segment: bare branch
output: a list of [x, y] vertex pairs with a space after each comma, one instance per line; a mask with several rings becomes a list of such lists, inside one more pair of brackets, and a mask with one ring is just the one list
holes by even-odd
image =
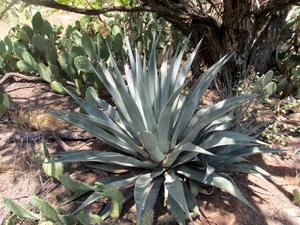
[[85, 141], [89, 140], [93, 138], [92, 136], [85, 132], [78, 131], [62, 130], [58, 130], [54, 132], [54, 131], [42, 129], [43, 130], [29, 132], [13, 131], [9, 131], [1, 132], [0, 135], [0, 148], [4, 147], [7, 144], [11, 142], [26, 140], [30, 142], [34, 142], [34, 141], [38, 140], [47, 139], [45, 140], [55, 139], [55, 137], [59, 137], [61, 140], [76, 141]]
[[294, 5], [300, 5], [300, 0], [280, 0], [282, 1], [275, 0], [271, 0], [273, 1], [268, 1], [268, 3], [264, 5], [261, 5], [261, 7], [253, 12], [253, 14], [258, 15], [256, 16], [264, 15], [270, 12], [276, 12], [284, 10], [288, 7]]
[[11, 77], [16, 77], [26, 80], [35, 81], [39, 81], [43, 80], [39, 77], [32, 76], [28, 76], [24, 74], [12, 72], [10, 73], [6, 73], [0, 80], [0, 85], [2, 85], [5, 81]]
[[43, 6], [51, 8], [58, 9], [75, 13], [87, 15], [97, 15], [104, 14], [104, 13], [117, 11], [124, 12], [131, 12], [150, 11], [156, 11], [151, 8], [152, 7], [146, 6], [129, 7], [127, 6], [111, 6], [103, 7], [99, 9], [92, 9], [80, 8], [72, 6], [59, 3], [53, 0], [21, 0], [24, 2], [28, 4], [33, 5]]

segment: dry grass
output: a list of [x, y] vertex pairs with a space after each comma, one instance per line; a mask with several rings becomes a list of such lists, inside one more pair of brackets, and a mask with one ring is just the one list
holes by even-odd
[[36, 130], [47, 129], [55, 130], [65, 125], [66, 123], [61, 120], [58, 119], [48, 113], [44, 111], [39, 109], [35, 110], [29, 109], [24, 109], [22, 106], [19, 110], [13, 111], [10, 112], [10, 117], [12, 121], [17, 127], [17, 129], [21, 130], [25, 130], [36, 129]]

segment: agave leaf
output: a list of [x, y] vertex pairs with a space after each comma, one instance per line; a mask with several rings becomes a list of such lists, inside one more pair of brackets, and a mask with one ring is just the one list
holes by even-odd
[[242, 146], [240, 146], [236, 148], [227, 148], [223, 150], [221, 148], [221, 151], [218, 151], [217, 155], [221, 157], [230, 158], [240, 156], [247, 156], [255, 154], [272, 153], [284, 152], [282, 150], [278, 149], [262, 147], [252, 146], [248, 147]]
[[[153, 110], [151, 101], [151, 97], [149, 93], [148, 94], [149, 86], [148, 88], [149, 84], [147, 86], [147, 79], [146, 72], [142, 69], [140, 54], [139, 56], [138, 52], [136, 48], [136, 74], [138, 74], [135, 86], [137, 91], [135, 96], [138, 100], [138, 107], [139, 107], [145, 122], [144, 122], [147, 128], [147, 130], [152, 131], [154, 130], [156, 125], [156, 121]], [[149, 73], [148, 76], [150, 76]]]
[[164, 184], [169, 196], [175, 201], [185, 214], [186, 218], [189, 218], [191, 222], [192, 220], [192, 219], [189, 213], [189, 211], [184, 193], [183, 185], [178, 176], [172, 170], [165, 174], [165, 180]]
[[207, 161], [210, 165], [217, 166], [215, 165], [221, 164], [226, 162], [227, 164], [242, 163], [250, 163], [252, 162], [248, 160], [243, 157], [242, 157], [236, 156], [238, 157], [226, 158], [226, 159], [219, 157], [206, 157]]
[[123, 144], [127, 149], [127, 153], [133, 155], [137, 156], [137, 153], [139, 153], [145, 157], [146, 156], [147, 156], [142, 149], [138, 146], [136, 144], [128, 134], [128, 133], [124, 131], [111, 120], [112, 119], [106, 118], [102, 119], [98, 117], [83, 114], [79, 113], [72, 113], [72, 112], [67, 114], [68, 117], [72, 119], [69, 120], [75, 121], [72, 123], [76, 123], [76, 118], [79, 122], [82, 121], [83, 123], [87, 123], [94, 122], [95, 127], [98, 127], [113, 134], [116, 138], [120, 140], [121, 141], [117, 143]]
[[81, 223], [79, 224], [86, 225], [96, 224], [99, 225], [104, 225], [106, 224], [102, 219], [101, 217], [95, 214], [84, 212], [83, 211], [79, 213], [76, 216], [77, 220]]
[[[91, 68], [92, 70], [101, 82], [102, 82], [106, 89], [111, 95], [114, 99], [116, 104], [120, 111], [123, 115], [126, 120], [129, 124], [132, 124], [131, 118], [130, 118], [124, 103], [121, 97], [119, 92], [116, 90], [118, 90], [114, 81], [110, 73], [104, 66], [99, 63], [97, 64], [97, 68], [96, 68], [90, 63]], [[98, 70], [99, 68], [99, 72]]]
[[126, 173], [129, 171], [128, 168], [120, 166], [114, 165], [110, 165], [108, 161], [107, 163], [85, 163], [86, 166], [90, 168], [106, 171], [107, 172], [119, 174]]
[[63, 152], [55, 154], [55, 156], [59, 157], [59, 158], [55, 160], [51, 160], [50, 162], [98, 162], [105, 163], [109, 162], [114, 165], [119, 165], [127, 167], [146, 168], [152, 168], [156, 166], [156, 165], [148, 162], [144, 162], [134, 158], [119, 153], [113, 152], [105, 152], [95, 151], [89, 150], [91, 151], [79, 151]]
[[[98, 105], [105, 114], [109, 117], [119, 126], [131, 136], [136, 143], [137, 140], [132, 129], [129, 125], [125, 118], [124, 118], [121, 113], [120, 115], [117, 109], [109, 104], [104, 100], [99, 98], [97, 104], [98, 102]], [[139, 145], [139, 142], [138, 143]]]
[[168, 90], [166, 90], [167, 84], [165, 83], [170, 82], [167, 80], [168, 72], [168, 64], [169, 54], [169, 50], [168, 50], [163, 59], [163, 61], [160, 68], [160, 108], [162, 109], [166, 103], [168, 99], [169, 95], [168, 94]]
[[217, 132], [209, 136], [204, 142], [200, 144], [200, 146], [206, 149], [207, 149], [220, 146], [233, 145], [243, 144], [244, 145], [256, 145], [260, 143], [260, 142], [256, 140], [256, 139], [249, 136], [234, 132], [228, 131], [220, 131], [222, 132]]
[[107, 176], [97, 179], [97, 182], [101, 182], [99, 183], [106, 185], [110, 185], [110, 183], [118, 181], [127, 179], [128, 178], [132, 178], [134, 175], [132, 173], [128, 173], [126, 174], [114, 176]]
[[[114, 129], [105, 121], [91, 117], [87, 115], [76, 113], [63, 113], [48, 111], [50, 113], [58, 118], [59, 118], [72, 123], [82, 128], [101, 140], [105, 141], [108, 144], [126, 153], [134, 156], [138, 156], [137, 151], [143, 156], [148, 156], [137, 146], [135, 144], [130, 138], [118, 131]], [[108, 133], [111, 132], [116, 135]], [[127, 140], [128, 142], [124, 141]], [[104, 130], [107, 129], [107, 131]]]
[[148, 196], [145, 203], [144, 208], [145, 211], [153, 211], [153, 209], [157, 200], [159, 194], [162, 186], [163, 180], [164, 182], [163, 178], [159, 177], [161, 178], [156, 178], [153, 183], [152, 189], [148, 195]]
[[[214, 155], [214, 154], [198, 146], [197, 146], [190, 143], [188, 144], [181, 145], [175, 148], [172, 152], [168, 154], [164, 162], [164, 166], [167, 167], [171, 166], [177, 160], [175, 159], [179, 159], [175, 165], [176, 166], [183, 164], [189, 161], [194, 158], [198, 155], [201, 154], [210, 155]], [[179, 158], [180, 154], [184, 153], [185, 152], [189, 152], [186, 154]]]
[[130, 70], [129, 65], [126, 63], [124, 67], [126, 78], [128, 89], [133, 99], [136, 99], [137, 97], [136, 91], [137, 91], [135, 87], [135, 81], [133, 79], [133, 70]]
[[186, 200], [188, 205], [189, 211], [193, 212], [200, 216], [201, 215], [200, 212], [198, 205], [198, 203], [195, 197], [186, 184], [184, 184], [184, 192]]
[[186, 225], [186, 218], [187, 218], [185, 213], [177, 202], [169, 195], [166, 197], [167, 201], [167, 207], [170, 212], [174, 217], [178, 223], [180, 225]]
[[[135, 68], [136, 67], [135, 64], [136, 63], [135, 60], [132, 50], [129, 40], [128, 35], [125, 39], [125, 42], [127, 47], [129, 59], [131, 67], [131, 68]], [[132, 77], [133, 82], [134, 84], [136, 80], [136, 76], [138, 76], [134, 73], [133, 72]], [[134, 70], [132, 71], [134, 72]]]
[[97, 201], [102, 197], [106, 197], [102, 193], [95, 191], [97, 192], [92, 193], [76, 210], [72, 213], [72, 215], [76, 214], [93, 203]]
[[184, 53], [186, 50], [188, 46], [188, 41], [189, 43], [190, 36], [184, 40], [182, 46], [182, 47], [180, 51], [176, 57], [172, 65], [171, 66], [169, 73], [170, 73], [170, 88], [169, 93], [173, 93], [176, 89], [175, 84], [177, 77], [178, 72], [180, 68], [180, 64], [181, 64]]
[[130, 177], [125, 179], [114, 181], [108, 184], [112, 187], [120, 189], [129, 188], [127, 187], [133, 186], [137, 178], [138, 177], [133, 175]]
[[156, 51], [157, 41], [155, 36], [155, 34], [153, 38], [152, 45], [150, 55], [148, 70], [148, 77], [147, 75], [148, 80], [147, 85], [148, 83], [148, 93], [150, 100], [150, 104], [153, 106], [156, 117], [157, 116], [159, 115], [159, 107], [160, 101], [159, 103], [160, 97], [159, 89], [160, 91], [159, 84], [158, 75], [156, 61]]
[[226, 99], [209, 107], [204, 109], [200, 109], [195, 115], [191, 121], [187, 129], [188, 133], [183, 137], [183, 141], [180, 143], [188, 143], [193, 141], [197, 136], [201, 130], [202, 129], [212, 122], [220, 118], [226, 114], [227, 113], [238, 107], [243, 103], [257, 97], [256, 93], [255, 95], [243, 96], [234, 97], [227, 99]]
[[226, 115], [221, 118], [216, 120], [211, 123], [206, 127], [200, 131], [198, 135], [194, 140], [197, 144], [201, 143], [201, 139], [208, 134], [218, 131], [223, 131], [230, 130], [231, 127], [232, 129], [234, 118], [232, 115], [229, 115], [233, 113], [231, 113]]
[[165, 157], [165, 156], [162, 152], [158, 143], [158, 142], [155, 137], [151, 132], [146, 131], [142, 131], [138, 133], [138, 135], [141, 141], [150, 155], [151, 159], [155, 162], [161, 162]]
[[14, 202], [14, 201], [8, 198], [4, 198], [4, 202], [11, 211], [18, 216], [22, 218], [25, 218], [33, 220], [40, 220], [41, 218], [41, 216], [35, 213], [34, 213], [27, 209]]
[[211, 174], [213, 175], [210, 175], [205, 183], [216, 187], [221, 189], [226, 192], [227, 192], [235, 197], [251, 208], [256, 211], [253, 207], [243, 195], [233, 181], [229, 180], [222, 176], [215, 173]]
[[190, 71], [191, 66], [197, 53], [198, 53], [198, 49], [200, 48], [203, 38], [202, 38], [194, 49], [185, 63], [183, 67], [179, 73], [178, 77], [177, 75], [174, 91], [175, 90], [183, 84], [189, 71]]
[[183, 131], [188, 125], [198, 105], [199, 100], [203, 95], [208, 88], [215, 77], [225, 63], [230, 59], [231, 55], [229, 56], [228, 57], [227, 55], [222, 58], [216, 63], [212, 66], [203, 74], [200, 77], [192, 87], [187, 95], [182, 107], [182, 111], [180, 113], [177, 123], [176, 123], [174, 132], [171, 143], [171, 147], [175, 147], [179, 134], [183, 132]]
[[182, 90], [186, 87], [187, 83], [183, 85], [169, 98], [169, 99], [166, 104], [163, 108], [159, 116], [158, 123], [157, 128], [158, 126], [158, 136], [159, 144], [161, 147], [163, 153], [166, 153], [169, 149], [169, 136], [171, 125], [171, 119], [173, 112], [172, 113], [173, 105], [174, 103], [180, 94]]
[[[176, 56], [178, 56], [179, 48], [180, 50], [180, 45], [178, 45], [178, 46], [175, 53], [171, 64], [168, 69], [168, 65], [165, 66], [166, 72], [166, 74], [164, 80], [165, 82], [162, 81], [161, 85], [164, 85], [160, 87], [162, 88], [161, 93], [162, 94], [160, 94], [162, 98], [161, 99], [161, 105], [165, 105], [165, 104], [168, 100], [171, 92], [172, 93], [174, 92], [172, 91], [171, 91], [172, 85], [171, 87], [171, 82], [173, 73], [172, 73], [174, 66], [174, 65], [176, 61]], [[166, 63], [168, 63], [168, 59], [166, 57]], [[163, 76], [163, 74], [160, 75]]]
[[200, 182], [197, 182], [191, 179], [188, 180], [189, 188], [189, 189], [193, 197], [196, 198], [199, 193], [201, 190], [199, 183]]
[[259, 173], [266, 176], [270, 176], [270, 174], [265, 170], [258, 166], [254, 165], [250, 163], [242, 163], [238, 164], [234, 163], [236, 164], [226, 164], [222, 165], [220, 169], [223, 171], [237, 172], [244, 173]]
[[203, 183], [205, 181], [206, 175], [206, 170], [205, 172], [203, 171], [197, 170], [187, 166], [179, 166], [177, 170], [176, 168], [176, 172], [181, 175], [183, 175], [188, 178], [198, 182], [201, 183]]
[[40, 198], [36, 196], [32, 196], [29, 201], [30, 201], [30, 204], [34, 206], [34, 207], [39, 209], [41, 214], [43, 218], [50, 219], [48, 220], [54, 221], [57, 223], [62, 224], [58, 215], [59, 214], [58, 211], [48, 204], [47, 202]]
[[136, 206], [137, 216], [137, 224], [140, 224], [143, 211], [148, 209], [152, 210], [153, 207], [156, 201], [156, 199], [162, 183], [161, 180], [155, 181], [154, 179], [160, 175], [162, 174], [161, 170], [160, 172], [156, 172], [144, 174], [139, 176], [138, 177], [135, 183], [134, 192], [134, 197]]
[[85, 101], [82, 99], [78, 97], [69, 90], [66, 87], [65, 90], [80, 106], [81, 107], [85, 110], [88, 114], [100, 119], [107, 121], [111, 126], [115, 126], [116, 127], [108, 117], [100, 110], [92, 104], [87, 101]]
[[121, 105], [126, 107], [121, 111], [123, 112], [124, 110], [128, 113], [130, 120], [132, 126], [136, 132], [136, 133], [142, 130], [146, 129], [144, 120], [143, 119], [142, 115], [137, 106], [135, 102], [129, 94], [127, 90], [123, 87], [116, 77], [110, 75], [110, 74], [106, 68], [104, 67], [103, 63], [100, 63], [100, 68], [101, 66], [102, 71], [105, 76], [111, 76], [116, 85], [115, 87], [118, 92], [118, 96], [120, 96], [120, 100], [119, 102], [119, 97], [115, 98], [115, 96], [113, 96], [116, 101], [116, 104], [119, 106], [121, 100]]
[[110, 57], [111, 55], [110, 59], [111, 63], [112, 63], [113, 67], [115, 73], [111, 75], [115, 75], [118, 80], [120, 83], [123, 89], [126, 90], [127, 88], [124, 82], [120, 71], [116, 62], [115, 61], [114, 57], [110, 49], [109, 48]]

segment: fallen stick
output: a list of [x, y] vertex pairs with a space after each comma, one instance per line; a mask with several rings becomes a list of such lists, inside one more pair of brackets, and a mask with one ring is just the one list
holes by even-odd
[[3, 84], [8, 78], [12, 77], [16, 77], [20, 78], [24, 80], [35, 81], [42, 81], [42, 79], [40, 77], [30, 76], [19, 73], [12, 72], [10, 73], [6, 73], [0, 81], [0, 84]]
[[7, 143], [10, 143], [16, 141], [24, 141], [33, 142], [39, 140], [39, 139], [54, 140], [58, 137], [63, 140], [76, 141], [86, 141], [93, 138], [92, 136], [86, 133], [78, 131], [61, 130], [55, 131], [46, 130], [42, 130], [40, 131], [24, 132], [18, 131], [4, 132], [0, 133], [0, 148], [4, 147]]

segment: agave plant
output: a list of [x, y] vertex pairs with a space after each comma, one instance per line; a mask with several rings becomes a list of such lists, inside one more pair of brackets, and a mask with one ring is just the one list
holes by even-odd
[[106, 67], [102, 61], [92, 61], [86, 57], [80, 57], [76, 59], [76, 64], [84, 70], [93, 71], [113, 98], [114, 104], [110, 104], [97, 96], [95, 92], [90, 92], [86, 101], [66, 90], [79, 104], [85, 113], [49, 111], [59, 118], [70, 122], [89, 132], [112, 147], [107, 150], [76, 151], [57, 153], [55, 162], [82, 162], [91, 167], [109, 172], [110, 176], [99, 179], [98, 182], [123, 190], [134, 198], [136, 206], [137, 225], [139, 224], [143, 215], [152, 211], [159, 195], [163, 195], [164, 202], [171, 214], [175, 217], [179, 224], [185, 224], [187, 219], [192, 220], [191, 213], [199, 213], [195, 197], [203, 190], [203, 186], [213, 186], [229, 193], [252, 208], [229, 175], [233, 172], [258, 173], [269, 175], [266, 171], [252, 164], [244, 157], [253, 154], [278, 151], [267, 147], [261, 142], [250, 136], [239, 133], [235, 124], [236, 116], [233, 112], [244, 104], [256, 97], [256, 95], [233, 97], [207, 107], [199, 107], [199, 101], [206, 91], [217, 74], [231, 56], [227, 54], [206, 71], [194, 83], [189, 83], [186, 78], [200, 45], [198, 44], [181, 67], [182, 59], [188, 44], [188, 38], [178, 47], [170, 63], [167, 52], [159, 69], [156, 62], [156, 41], [153, 41], [148, 63], [145, 55], [141, 56], [136, 48], [134, 52], [126, 38], [129, 62], [124, 65], [125, 80], [112, 55], [110, 57], [111, 67]]

